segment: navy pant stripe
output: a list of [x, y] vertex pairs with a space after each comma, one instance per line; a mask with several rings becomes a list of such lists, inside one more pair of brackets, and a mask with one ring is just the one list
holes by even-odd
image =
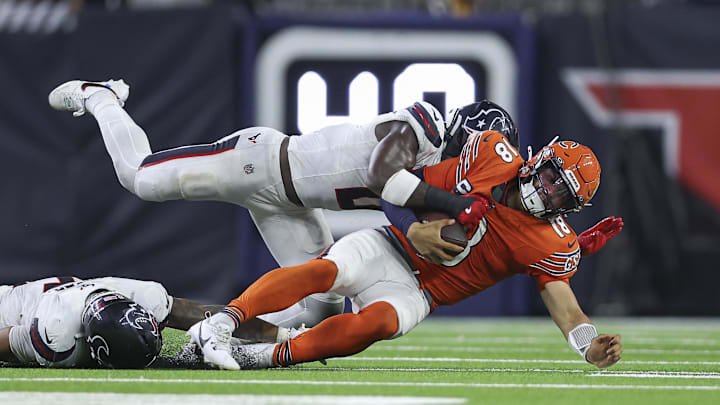
[[228, 150], [234, 149], [239, 139], [239, 135], [223, 141], [210, 144], [194, 145], [176, 148], [154, 153], [146, 157], [141, 164], [141, 167], [151, 166], [157, 164], [170, 160], [189, 157], [210, 155], [224, 152]]

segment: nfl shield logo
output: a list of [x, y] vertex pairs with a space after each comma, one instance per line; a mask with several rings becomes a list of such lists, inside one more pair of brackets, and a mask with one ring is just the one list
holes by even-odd
[[254, 173], [254, 165], [252, 164], [248, 164], [244, 166], [244, 172], [248, 175]]

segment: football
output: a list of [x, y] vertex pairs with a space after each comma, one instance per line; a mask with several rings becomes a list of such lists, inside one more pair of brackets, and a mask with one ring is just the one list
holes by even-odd
[[[461, 224], [456, 222], [455, 224], [444, 226], [441, 230], [441, 238], [446, 241], [462, 247], [466, 247], [468, 243], [466, 228]], [[437, 220], [448, 219], [451, 217], [445, 213], [439, 212], [425, 211], [423, 212], [416, 212], [416, 215], [421, 222], [425, 223]]]

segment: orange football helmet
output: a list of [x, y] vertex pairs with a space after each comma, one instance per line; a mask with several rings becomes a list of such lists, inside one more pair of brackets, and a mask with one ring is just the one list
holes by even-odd
[[522, 203], [529, 212], [539, 218], [548, 218], [558, 215], [581, 210], [594, 197], [600, 182], [601, 168], [595, 155], [590, 148], [573, 141], [561, 141], [556, 143], [552, 142], [541, 150], [522, 166], [519, 173], [519, 183]]

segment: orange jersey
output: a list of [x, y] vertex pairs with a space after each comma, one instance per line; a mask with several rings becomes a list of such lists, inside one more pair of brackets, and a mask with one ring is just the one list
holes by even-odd
[[[450, 305], [486, 289], [504, 279], [517, 274], [527, 274], [535, 277], [540, 290], [548, 281], [566, 280], [576, 271], [580, 258], [580, 250], [575, 232], [559, 216], [550, 221], [538, 219], [526, 212], [512, 209], [496, 202], [495, 208], [488, 212], [475, 233], [469, 239], [468, 247], [451, 261], [438, 266], [422, 259], [399, 230], [391, 227], [392, 232], [398, 238], [416, 269], [423, 288], [429, 292], [433, 299], [433, 308], [438, 305]], [[480, 194], [490, 199], [493, 188], [517, 179], [518, 172], [524, 161], [503, 135], [492, 130], [470, 136], [460, 156], [423, 169], [424, 179], [428, 184], [450, 191], [458, 191], [464, 194]]]

